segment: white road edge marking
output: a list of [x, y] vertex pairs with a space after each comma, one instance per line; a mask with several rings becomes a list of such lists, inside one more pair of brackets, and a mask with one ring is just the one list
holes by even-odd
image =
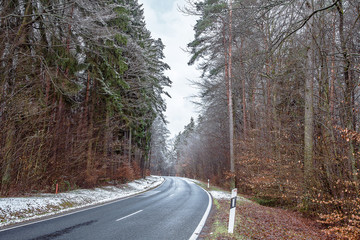
[[139, 213], [143, 211], [144, 210], [140, 210], [138, 211], [133, 213], [121, 218], [116, 220], [116, 221], [120, 221], [134, 215]]
[[195, 230], [192, 235], [189, 239], [190, 240], [196, 240], [201, 232], [201, 231], [205, 224], [208, 216], [210, 212], [212, 205], [212, 198], [208, 192], [204, 189], [201, 186], [200, 188], [207, 193], [209, 200], [208, 206], [199, 224]]

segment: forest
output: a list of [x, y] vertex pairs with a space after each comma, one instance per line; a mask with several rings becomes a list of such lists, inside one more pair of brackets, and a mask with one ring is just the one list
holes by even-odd
[[178, 175], [203, 180], [229, 188], [233, 178], [239, 192], [270, 206], [281, 206], [299, 211], [307, 215], [317, 217], [327, 228], [327, 232], [348, 239], [360, 239], [360, 198], [359, 194], [360, 138], [360, 2], [353, 0], [308, 0], [304, 1], [284, 0], [280, 1], [232, 0], [206, 0], [202, 1], [188, 0], [188, 6], [182, 9], [186, 14], [198, 16], [199, 20], [194, 27], [194, 39], [187, 45], [191, 56], [189, 64], [196, 64], [202, 71], [201, 80], [192, 82], [200, 91], [196, 99], [201, 113], [197, 120], [192, 119], [182, 132], [177, 135], [169, 158], [174, 161], [163, 165]]
[[19, 195], [34, 191], [53, 191], [57, 183], [60, 191], [83, 187], [91, 187], [111, 181], [123, 182], [150, 175], [151, 129], [156, 118], [164, 119], [166, 88], [171, 86], [171, 81], [163, 72], [170, 68], [164, 61], [162, 39], [154, 39], [146, 28], [142, 6], [135, 0], [112, 0], [106, 1], [76, 0], [8, 0], [0, 2], [0, 152], [1, 179], [0, 190], [1, 196]]
[[191, 82], [200, 91], [194, 100], [201, 115], [193, 119], [170, 141], [165, 117], [167, 89], [172, 82], [164, 73], [170, 68], [164, 61], [162, 39], [154, 39], [146, 28], [142, 6], [135, 0], [9, 0], [0, 2], [0, 196], [19, 195], [33, 191], [53, 191], [57, 183], [62, 191], [80, 187], [92, 187], [113, 181], [125, 182], [151, 174], [181, 176], [207, 181], [226, 188], [236, 187], [238, 192], [266, 205], [287, 208], [315, 218], [326, 227], [328, 233], [346, 239], [360, 239], [360, 43], [360, 1], [353, 0], [187, 0], [187, 5], [180, 10], [185, 14], [198, 17], [194, 30], [194, 38], [188, 45], [189, 65], [196, 65], [202, 72], [201, 78]]

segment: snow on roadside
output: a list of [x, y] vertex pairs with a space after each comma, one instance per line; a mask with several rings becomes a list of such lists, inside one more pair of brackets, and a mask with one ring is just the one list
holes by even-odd
[[[213, 190], [208, 192], [212, 195], [212, 197], [218, 200], [230, 200], [231, 198], [231, 193], [229, 192], [217, 191]], [[239, 196], [237, 196], [237, 200], [240, 201], [246, 201], [251, 202], [251, 201], [243, 197]]]
[[209, 191], [209, 192], [213, 197], [213, 198], [221, 200], [226, 200], [231, 199], [231, 193], [224, 192], [220, 191]]
[[[209, 190], [205, 189], [212, 195], [212, 197], [218, 200], [230, 200], [231, 198], [231, 194], [232, 193], [228, 192], [213, 190]], [[182, 178], [190, 183], [201, 183], [201, 181], [195, 179], [185, 178], [186, 177]], [[237, 196], [237, 200], [240, 201], [244, 201], [251, 202], [251, 201], [243, 197], [239, 196]]]
[[63, 212], [87, 206], [103, 203], [117, 199], [134, 195], [158, 186], [165, 180], [161, 177], [157, 176], [150, 176], [145, 179], [137, 180], [127, 184], [125, 184], [120, 187], [108, 186], [100, 188], [75, 190], [70, 192], [56, 194], [42, 194], [30, 197], [8, 198], [0, 198], [0, 227], [10, 224], [16, 223], [27, 220], [30, 220]]

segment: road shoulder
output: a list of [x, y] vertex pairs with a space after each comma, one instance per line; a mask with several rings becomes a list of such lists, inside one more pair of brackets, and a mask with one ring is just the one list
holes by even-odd
[[12, 198], [0, 198], [0, 231], [6, 229], [11, 228], [18, 225], [27, 224], [45, 219], [73, 213], [76, 212], [110, 203], [134, 196], [153, 189], [161, 185], [166, 180], [162, 177], [156, 176], [151, 176], [144, 179], [136, 180], [130, 183], [114, 186], [109, 186], [92, 189], [81, 189], [69, 192], [57, 194], [40, 194], [26, 197]]
[[[239, 239], [243, 240], [252, 239], [274, 239], [283, 240], [287, 239], [302, 240], [322, 240], [333, 239], [325, 234], [321, 226], [315, 221], [303, 217], [298, 213], [290, 210], [268, 207], [260, 205], [243, 197], [238, 196], [237, 201], [234, 234], [228, 234], [229, 208], [231, 195], [230, 193], [217, 188], [210, 187], [209, 191], [213, 198], [213, 208], [203, 229], [198, 239], [200, 240], [223, 239]], [[197, 183], [206, 188], [206, 184], [199, 182]]]

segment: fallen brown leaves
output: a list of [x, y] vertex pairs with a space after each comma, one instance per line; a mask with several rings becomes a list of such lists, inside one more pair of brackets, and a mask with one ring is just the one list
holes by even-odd
[[[228, 223], [229, 205], [229, 200], [218, 200], [220, 208], [215, 210], [208, 220], [207, 225], [203, 232], [201, 239], [257, 239], [280, 240], [284, 239], [305, 240], [325, 240], [336, 239], [323, 233], [319, 224], [312, 220], [304, 218], [299, 214], [286, 210], [262, 206], [255, 203], [239, 201], [236, 211], [236, 222], [233, 236], [223, 232]], [[219, 223], [221, 223], [222, 227], [219, 227]]]

